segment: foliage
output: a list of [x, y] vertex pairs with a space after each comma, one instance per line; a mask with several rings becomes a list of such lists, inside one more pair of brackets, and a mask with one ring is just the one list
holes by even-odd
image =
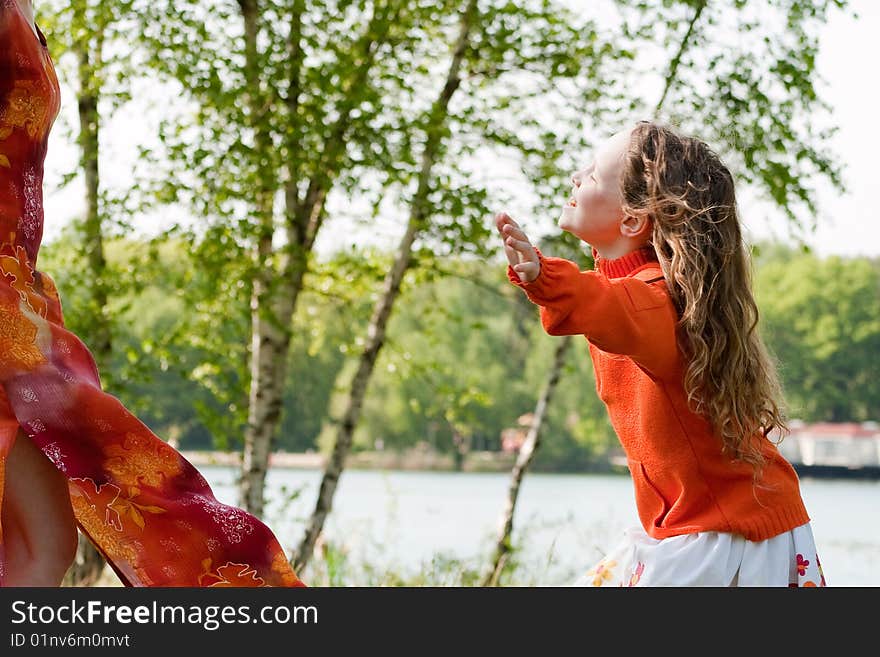
[[[724, 2], [654, 0], [634, 2], [618, 0], [620, 5], [634, 5], [638, 10], [626, 24], [626, 43], [664, 44], [658, 49], [666, 61], [673, 59], [668, 48], [684, 36], [690, 17], [699, 16], [699, 22], [688, 36], [689, 42], [676, 71], [677, 80], [663, 108], [663, 117], [711, 143], [731, 166], [735, 177], [768, 197], [787, 217], [793, 230], [810, 231], [816, 226], [816, 183], [824, 179], [838, 189], [844, 186], [837, 158], [826, 145], [836, 130], [829, 105], [822, 96], [822, 81], [817, 73], [818, 31], [828, 14], [846, 7], [844, 0], [731, 0]], [[634, 71], [629, 83], [652, 72], [650, 67]], [[642, 102], [635, 107], [650, 116], [652, 107]], [[645, 61], [656, 55], [658, 48], [650, 48]]]
[[[56, 10], [43, 26], [60, 37], [62, 52], [91, 35], [84, 18], [106, 28], [108, 93], [115, 107], [129, 98], [129, 82], [139, 75], [153, 84], [162, 116], [155, 146], [145, 150], [129, 196], [119, 203], [104, 199], [103, 212], [111, 225], [128, 226], [136, 208], [182, 206], [195, 218], [187, 228], [169, 225], [162, 244], [120, 234], [107, 246], [114, 348], [114, 364], [105, 371], [105, 383], [151, 425], [190, 446], [237, 447], [246, 426], [254, 271], [263, 267], [282, 273], [283, 247], [258, 260], [253, 248], [264, 236], [253, 207], [256, 188], [292, 192], [274, 212], [278, 243], [299, 239], [292, 215], [315, 180], [329, 190], [324, 206], [337, 244], [353, 243], [348, 226], [397, 225], [412, 199], [426, 134], [438, 128], [429, 110], [450, 53], [462, 2], [307, 0], [227, 3], [220, 0], [106, 2], [99, 7], [79, 1]], [[836, 162], [822, 147], [831, 132], [815, 76], [816, 28], [843, 1], [705, 2], [700, 0], [620, 2], [618, 15], [577, 11], [562, 2], [524, 1], [480, 4], [481, 20], [465, 58], [460, 91], [452, 102], [430, 194], [431, 216], [404, 284], [356, 435], [355, 449], [400, 448], [423, 442], [440, 451], [498, 450], [500, 432], [533, 408], [554, 345], [535, 322], [536, 310], [505, 282], [491, 233], [490, 211], [512, 205], [537, 238], [568, 183], [566, 174], [603, 132], [651, 113], [660, 61], [678, 66], [667, 99], [668, 117], [720, 146], [744, 182], [766, 191], [792, 220], [807, 226], [815, 215], [812, 191], [820, 177], [840, 185]], [[842, 262], [844, 276], [823, 262], [799, 279], [775, 273], [761, 278], [764, 330], [781, 361], [789, 400], [803, 418], [876, 418], [876, 391], [868, 364], [876, 364], [875, 304], [858, 304], [855, 297], [875, 294], [866, 265]], [[293, 317], [278, 448], [297, 451], [326, 448], [374, 301], [392, 256], [384, 250], [355, 246], [312, 258]], [[614, 445], [614, 436], [596, 397], [584, 342], [579, 340], [556, 394], [535, 467], [583, 468]], [[88, 281], [82, 279], [82, 237], [74, 221], [60, 240], [44, 247], [41, 266], [59, 280], [70, 327], [90, 342]], [[259, 49], [248, 65], [241, 10], [256, 5]], [[547, 251], [589, 264], [581, 247], [565, 235], [543, 238]], [[765, 266], [783, 268], [801, 261], [783, 249]], [[836, 278], [821, 289], [805, 282], [828, 275]], [[370, 68], [358, 47], [374, 43]], [[675, 50], [686, 33], [691, 41], [678, 59]], [[532, 196], [533, 220], [519, 191]], [[291, 50], [297, 28], [302, 51]]]
[[[446, 271], [422, 278], [413, 272], [390, 327], [387, 349], [381, 355], [356, 438], [355, 449], [373, 449], [380, 439], [385, 449], [406, 449], [423, 443], [445, 453], [456, 449], [455, 435], [465, 436], [470, 450], [499, 450], [501, 430], [516, 426], [516, 418], [532, 410], [538, 386], [545, 378], [555, 342], [540, 327], [536, 310], [506, 279], [502, 262], [461, 258], [446, 260]], [[864, 258], [823, 258], [781, 246], [763, 245], [755, 263], [755, 285], [765, 338], [780, 362], [791, 416], [806, 420], [862, 421], [880, 418], [876, 374], [880, 352], [880, 317], [876, 300], [880, 295], [880, 263]], [[112, 379], [125, 383], [113, 391], [161, 435], [178, 437], [183, 448], [235, 447], [234, 410], [222, 390], [245, 390], [234, 380], [248, 319], [215, 321], [216, 335], [230, 357], [219, 360], [199, 346], [203, 322], [191, 320], [200, 310], [189, 301], [193, 289], [210, 284], [182, 241], [162, 247], [144, 289], [117, 300], [127, 311], [118, 314], [119, 351], [112, 364]], [[321, 449], [321, 432], [332, 426], [335, 395], [344, 392], [345, 371], [358, 357], [358, 343], [390, 254], [346, 250], [319, 264], [304, 294], [289, 360], [287, 389], [279, 448], [290, 452]], [[596, 393], [586, 343], [578, 339], [566, 367], [535, 464], [536, 469], [587, 469], [617, 443]], [[82, 312], [75, 280], [67, 275], [76, 245], [67, 237], [43, 246], [40, 265], [57, 279], [69, 324], [75, 325]], [[149, 247], [149, 242], [119, 241], [107, 245], [113, 267]], [[205, 384], [213, 377], [231, 377], [216, 386]], [[210, 419], [226, 417], [227, 426]]]
[[876, 421], [880, 416], [880, 382], [876, 375], [880, 366], [880, 259], [846, 259], [835, 256], [820, 259], [816, 254], [789, 249], [779, 249], [757, 270], [756, 289], [766, 340], [780, 362], [782, 377], [790, 408], [789, 416], [807, 421]]

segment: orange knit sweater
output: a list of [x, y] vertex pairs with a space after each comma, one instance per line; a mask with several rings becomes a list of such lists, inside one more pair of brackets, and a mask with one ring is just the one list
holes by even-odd
[[584, 335], [588, 341], [598, 392], [626, 454], [634, 486], [636, 506], [644, 530], [655, 539], [703, 531], [735, 532], [753, 541], [765, 540], [809, 521], [795, 471], [768, 439], [761, 442], [767, 460], [760, 483], [753, 485], [753, 468], [722, 453], [720, 438], [713, 431], [709, 422], [689, 409], [683, 383], [685, 363], [676, 340], [677, 316], [652, 247], [646, 247], [615, 260], [596, 259], [596, 270], [581, 272], [573, 261], [540, 255], [541, 270], [537, 280], [523, 284], [511, 267], [507, 269], [511, 282], [523, 289], [531, 301], [540, 306], [542, 324], [549, 335]]

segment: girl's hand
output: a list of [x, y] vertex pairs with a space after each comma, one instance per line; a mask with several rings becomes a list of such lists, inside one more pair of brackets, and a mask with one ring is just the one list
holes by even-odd
[[500, 213], [495, 216], [496, 226], [504, 241], [504, 249], [509, 263], [519, 277], [521, 281], [527, 283], [535, 280], [540, 272], [540, 262], [537, 252], [523, 231], [507, 213]]

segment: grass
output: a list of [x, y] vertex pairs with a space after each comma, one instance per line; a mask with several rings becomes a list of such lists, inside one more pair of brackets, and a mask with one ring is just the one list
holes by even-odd
[[[491, 551], [486, 548], [484, 557], [468, 559], [439, 551], [414, 568], [388, 558], [386, 548], [376, 543], [357, 555], [345, 544], [319, 540], [314, 556], [304, 572], [298, 574], [309, 587], [479, 587], [490, 562]], [[560, 580], [558, 565], [553, 548], [539, 559], [525, 560], [523, 545], [514, 541], [498, 582], [498, 586], [523, 587], [553, 585], [561, 585], [575, 578], [575, 570], [562, 575], [563, 582], [551, 582], [550, 571], [556, 566], [557, 572], [551, 579]], [[106, 567], [94, 587], [109, 587], [122, 586], [110, 567]], [[523, 527], [519, 533], [528, 536], [528, 527]]]

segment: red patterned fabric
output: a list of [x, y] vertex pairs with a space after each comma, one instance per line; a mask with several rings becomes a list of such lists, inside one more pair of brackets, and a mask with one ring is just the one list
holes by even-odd
[[[42, 178], [49, 133], [60, 108], [60, 88], [42, 33], [37, 34], [15, 0], [0, 0], [0, 504], [2, 499], [6, 457], [20, 427], [68, 478], [71, 501], [78, 523], [126, 586], [302, 586], [271, 529], [247, 512], [218, 502], [202, 475], [172, 447], [157, 437], [115, 398], [102, 390], [93, 355], [77, 336], [65, 329], [60, 298], [51, 277], [35, 268], [43, 229]], [[0, 527], [0, 585], [5, 573]]]

